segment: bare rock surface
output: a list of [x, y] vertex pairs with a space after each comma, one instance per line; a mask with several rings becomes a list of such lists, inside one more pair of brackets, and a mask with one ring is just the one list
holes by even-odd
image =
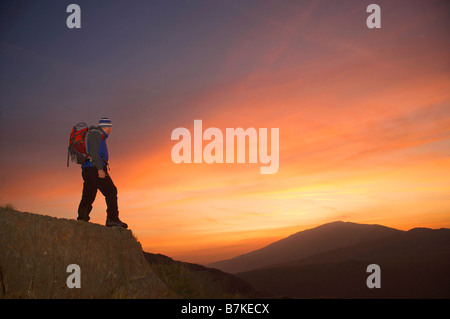
[[[9, 209], [0, 208], [0, 296], [6, 298], [155, 298], [176, 298], [177, 296], [158, 278], [145, 258], [140, 244], [133, 235], [131, 230], [115, 227], [106, 227], [102, 225], [16, 211]], [[67, 271], [67, 267], [73, 263], [80, 267], [81, 288], [68, 288], [67, 279], [72, 273]]]

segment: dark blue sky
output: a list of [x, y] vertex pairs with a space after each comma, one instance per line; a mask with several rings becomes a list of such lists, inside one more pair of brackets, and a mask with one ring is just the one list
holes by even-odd
[[[56, 156], [56, 148], [48, 149], [49, 144], [59, 143], [61, 134], [52, 134], [53, 131], [63, 132], [75, 122], [83, 120], [94, 122], [100, 116], [120, 117], [122, 123], [141, 119], [144, 110], [148, 126], [157, 126], [169, 116], [173, 118], [176, 113], [181, 116], [192, 106], [189, 101], [198, 91], [222, 81], [229, 81], [252, 68], [252, 60], [248, 59], [239, 68], [229, 71], [223, 68], [224, 53], [246, 26], [253, 24], [258, 18], [246, 14], [256, 2], [251, 0], [239, 5], [235, 2], [191, 1], [78, 1], [82, 11], [82, 29], [71, 30], [66, 27], [66, 6], [74, 1], [11, 1], [2, 3], [2, 31], [0, 41], [1, 58], [0, 93], [2, 129], [12, 132], [15, 143], [6, 145], [8, 153], [27, 146], [21, 143], [39, 143], [47, 152], [34, 155], [40, 158], [53, 150], [52, 156]], [[29, 136], [23, 131], [37, 124], [47, 137], [48, 144], [32, 140], [40, 136]], [[128, 129], [135, 133], [142, 132], [142, 127], [133, 126]]]

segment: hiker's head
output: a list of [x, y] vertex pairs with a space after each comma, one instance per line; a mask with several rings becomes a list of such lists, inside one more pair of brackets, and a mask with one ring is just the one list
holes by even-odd
[[112, 129], [112, 123], [111, 119], [107, 118], [101, 118], [98, 123], [98, 126], [102, 128], [105, 132], [105, 133], [109, 135]]

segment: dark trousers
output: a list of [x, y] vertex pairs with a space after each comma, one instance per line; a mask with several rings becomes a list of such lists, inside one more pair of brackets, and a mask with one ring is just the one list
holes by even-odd
[[107, 171], [106, 166], [104, 169], [107, 177], [103, 178], [98, 177], [98, 170], [94, 167], [88, 167], [82, 169], [83, 187], [82, 198], [79, 205], [78, 212], [78, 220], [82, 220], [89, 221], [89, 214], [92, 209], [92, 205], [96, 197], [97, 191], [98, 189], [104, 195], [107, 206], [107, 220], [118, 220], [118, 204], [117, 189]]

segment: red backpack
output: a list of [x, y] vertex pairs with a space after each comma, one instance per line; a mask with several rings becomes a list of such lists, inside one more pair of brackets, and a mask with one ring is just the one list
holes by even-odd
[[87, 154], [86, 145], [86, 136], [88, 132], [88, 127], [86, 123], [82, 122], [83, 123], [79, 123], [73, 127], [70, 135], [68, 151], [67, 162], [67, 168], [69, 165], [69, 158], [71, 158], [71, 161], [78, 164], [82, 164], [91, 157]]

